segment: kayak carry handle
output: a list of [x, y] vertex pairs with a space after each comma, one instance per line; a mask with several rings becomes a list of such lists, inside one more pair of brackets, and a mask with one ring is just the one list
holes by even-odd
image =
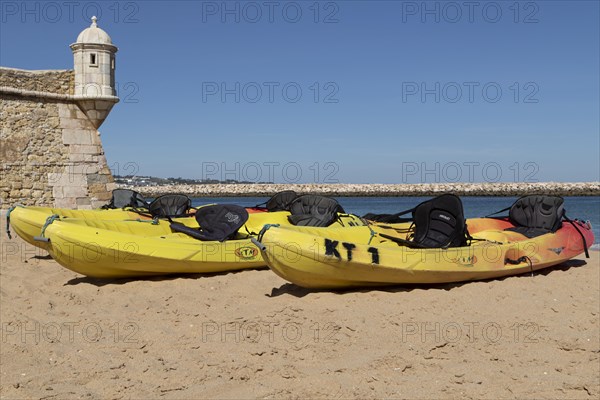
[[251, 237], [250, 239], [253, 244], [257, 246], [260, 250], [262, 252], [266, 250], [266, 246], [256, 239], [257, 238]]
[[57, 219], [60, 219], [60, 216], [57, 214], [53, 214], [47, 218], [41, 230], [41, 232], [40, 236], [34, 236], [34, 240], [37, 241], [42, 242], [46, 242], [46, 243], [50, 242], [50, 239], [45, 237], [45, 232], [47, 227], [51, 224]]

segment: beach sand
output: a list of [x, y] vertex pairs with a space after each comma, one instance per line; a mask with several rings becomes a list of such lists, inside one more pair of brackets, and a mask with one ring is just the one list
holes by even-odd
[[341, 292], [311, 292], [287, 283], [267, 269], [210, 276], [199, 275], [126, 281], [104, 281], [85, 278], [62, 267], [19, 239], [8, 240], [2, 231], [0, 282], [2, 339], [1, 343], [0, 394], [2, 398], [161, 398], [180, 399], [203, 398], [519, 398], [598, 398], [600, 391], [599, 327], [600, 299], [599, 253], [594, 251], [589, 261], [582, 257], [536, 275], [454, 285]]

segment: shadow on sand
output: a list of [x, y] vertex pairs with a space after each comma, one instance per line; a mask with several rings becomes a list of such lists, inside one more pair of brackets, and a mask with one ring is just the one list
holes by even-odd
[[69, 286], [83, 284], [90, 284], [94, 286], [100, 287], [108, 285], [124, 285], [133, 282], [145, 281], [147, 282], [170, 281], [180, 279], [189, 279], [198, 280], [232, 274], [238, 274], [243, 272], [264, 270], [268, 267], [258, 267], [256, 268], [250, 268], [242, 270], [217, 272], [218, 273], [183, 273], [167, 275], [147, 276], [120, 278], [97, 278], [84, 276], [74, 278], [65, 283], [64, 286]]
[[[390, 293], [409, 292], [413, 290], [444, 290], [448, 291], [452, 289], [466, 285], [475, 281], [466, 281], [464, 282], [438, 284], [415, 284], [407, 286], [394, 285], [371, 287], [355, 287], [340, 289], [307, 289], [291, 283], [287, 283], [277, 288], [273, 288], [268, 297], [276, 297], [284, 295], [289, 295], [300, 298], [312, 293], [329, 292], [340, 295], [359, 292], [364, 293], [376, 291]], [[505, 279], [536, 277], [537, 275], [546, 276], [557, 271], [566, 271], [570, 269], [587, 265], [586, 261], [578, 259], [573, 259], [554, 266], [545, 268], [532, 273], [508, 276], [476, 281], [479, 282], [504, 281]]]

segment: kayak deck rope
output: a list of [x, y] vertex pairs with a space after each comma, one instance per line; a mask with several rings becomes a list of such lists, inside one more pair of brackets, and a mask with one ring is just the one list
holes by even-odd
[[41, 232], [40, 237], [44, 238], [45, 236], [45, 231], [47, 227], [55, 221], [55, 220], [60, 219], [60, 215], [56, 214], [53, 214], [47, 218], [41, 230]]
[[370, 232], [370, 236], [367, 244], [370, 245], [371, 245], [372, 239], [378, 234], [370, 227], [372, 226], [368, 225], [367, 226]]
[[255, 245], [261, 250], [259, 251], [264, 251], [266, 250], [266, 246], [262, 243], [262, 239], [265, 232], [272, 227], [278, 227], [281, 225], [279, 224], [265, 224], [258, 234], [257, 238], [251, 237], [250, 238], [251, 242]]
[[280, 224], [265, 224], [261, 230], [260, 231], [257, 238], [258, 241], [261, 242], [264, 234], [266, 231], [272, 227], [280, 227]]

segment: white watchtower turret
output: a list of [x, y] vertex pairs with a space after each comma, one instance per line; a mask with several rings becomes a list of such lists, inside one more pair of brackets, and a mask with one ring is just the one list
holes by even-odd
[[75, 83], [74, 94], [78, 101], [78, 104], [97, 128], [101, 125], [115, 103], [119, 101], [116, 95], [115, 80], [115, 55], [118, 50], [112, 43], [110, 36], [97, 26], [97, 19], [94, 15], [91, 26], [82, 31], [77, 38], [76, 42], [70, 45], [74, 56], [74, 65]]

